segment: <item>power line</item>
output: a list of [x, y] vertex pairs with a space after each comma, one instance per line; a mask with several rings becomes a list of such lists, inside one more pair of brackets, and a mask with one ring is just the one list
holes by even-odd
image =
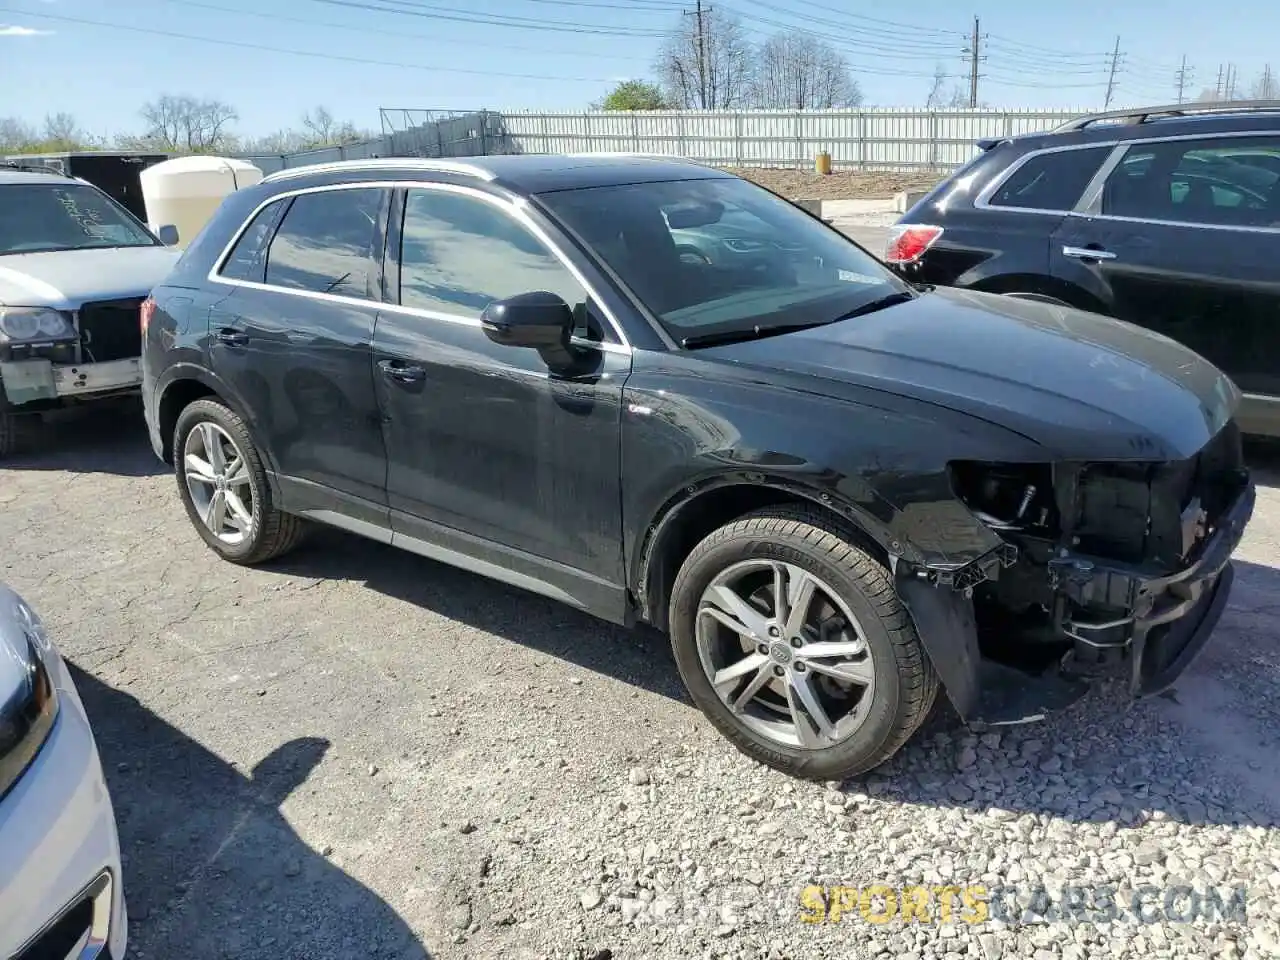
[[610, 78], [506, 73], [475, 69], [437, 67], [419, 63], [409, 63], [345, 55], [331, 52], [314, 52], [241, 41], [218, 39], [171, 31], [154, 29], [67, 16], [0, 7], [0, 13], [17, 14], [34, 18], [164, 37], [285, 55], [307, 57], [377, 66], [387, 66], [436, 73], [451, 73], [517, 79], [564, 82], [609, 82]]
[[[917, 35], [931, 34], [951, 40], [964, 36], [964, 32], [934, 27], [928, 27], [854, 13], [841, 9], [814, 5], [809, 9], [822, 10], [834, 14], [838, 19], [833, 20], [775, 5], [764, 0], [741, 0], [751, 5], [812, 22], [821, 22], [846, 28], [850, 21], [860, 21], [880, 27], [887, 27], [910, 30]], [[900, 38], [900, 42], [910, 42], [910, 38]], [[931, 42], [921, 39], [920, 43]]]
[[[443, 39], [434, 34], [413, 32], [400, 29], [381, 29], [361, 24], [357, 26], [329, 21], [319, 21], [309, 18], [225, 6], [200, 0], [163, 0], [167, 2], [227, 14], [256, 17], [270, 20], [336, 29], [344, 32], [438, 41]], [[628, 56], [582, 49], [573, 51], [561, 51], [567, 56], [650, 62], [652, 57]], [[486, 41], [485, 48], [534, 53], [555, 53], [559, 52], [539, 46], [504, 44]]]

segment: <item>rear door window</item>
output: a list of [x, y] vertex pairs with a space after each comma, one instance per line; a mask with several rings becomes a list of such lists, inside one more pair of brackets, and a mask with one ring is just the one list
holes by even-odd
[[1075, 207], [1085, 189], [1113, 148], [1105, 146], [1079, 149], [1058, 150], [1033, 156], [1023, 164], [997, 188], [987, 202], [988, 206], [1063, 212], [1070, 211]]
[[1280, 135], [1253, 137], [1170, 141], [1132, 146], [1109, 178], [1103, 192], [1101, 211], [1103, 215], [1199, 225], [1257, 227], [1280, 227]]
[[375, 299], [378, 256], [374, 248], [378, 234], [377, 223], [384, 192], [381, 188], [340, 188], [295, 196], [270, 245], [264, 281], [273, 286], [365, 299]]

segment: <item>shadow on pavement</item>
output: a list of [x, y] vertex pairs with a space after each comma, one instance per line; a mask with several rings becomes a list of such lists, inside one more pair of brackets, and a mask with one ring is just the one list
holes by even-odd
[[631, 631], [584, 614], [562, 603], [354, 535], [329, 528], [316, 529], [302, 548], [271, 565], [276, 571], [302, 577], [357, 581], [387, 596], [407, 602], [453, 620], [672, 699], [688, 701], [665, 636], [645, 626]]
[[134, 698], [69, 664], [95, 733], [116, 812], [124, 861], [125, 888], [130, 917], [130, 955], [158, 957], [336, 960], [360, 957], [430, 960], [426, 950], [389, 904], [302, 842], [278, 810], [280, 803], [304, 783], [330, 746], [321, 738], [300, 738], [280, 745], [246, 775], [154, 715]]
[[33, 437], [22, 452], [0, 462], [0, 469], [36, 471], [64, 471], [74, 473], [101, 473], [140, 477], [152, 476], [172, 471], [154, 455], [148, 439], [141, 400], [138, 396], [92, 402], [46, 414], [32, 428]]

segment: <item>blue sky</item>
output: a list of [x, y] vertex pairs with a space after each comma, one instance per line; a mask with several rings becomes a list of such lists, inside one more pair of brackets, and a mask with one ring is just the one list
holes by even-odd
[[[648, 75], [664, 32], [674, 29], [691, 0], [126, 0], [0, 0], [0, 78], [9, 93], [0, 113], [38, 122], [46, 113], [67, 111], [96, 134], [138, 129], [137, 106], [165, 92], [220, 98], [239, 110], [238, 132], [253, 136], [295, 125], [302, 112], [319, 104], [364, 128], [378, 127], [378, 107], [582, 109], [620, 78]], [[1108, 56], [1119, 34], [1122, 56], [1117, 103], [1173, 100], [1173, 76], [1184, 53], [1195, 70], [1191, 93], [1216, 83], [1219, 64], [1236, 63], [1242, 94], [1271, 57], [1273, 71], [1280, 74], [1280, 6], [1272, 0], [1236, 0], [1226, 8], [1205, 7], [1203, 0], [1175, 0], [1081, 4], [974, 0], [963, 8], [947, 0], [876, 6], [844, 0], [714, 0], [712, 5], [738, 16], [756, 39], [788, 26], [818, 34], [845, 53], [870, 105], [920, 105], [938, 64], [959, 79], [968, 72], [962, 54], [976, 13], [985, 37], [980, 96], [996, 106], [1099, 106], [1105, 89]]]

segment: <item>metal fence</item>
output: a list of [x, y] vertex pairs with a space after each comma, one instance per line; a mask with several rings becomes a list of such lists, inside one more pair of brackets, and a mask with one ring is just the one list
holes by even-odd
[[491, 111], [463, 112], [384, 108], [381, 112], [383, 135], [371, 141], [283, 156], [247, 156], [269, 173], [283, 167], [335, 160], [385, 156], [449, 157], [515, 153], [633, 152], [672, 155], [720, 166], [809, 167], [819, 152], [829, 152], [834, 168], [901, 171], [955, 168], [971, 158], [979, 138], [1011, 136], [1050, 128], [1087, 111], [1081, 110], [921, 110], [880, 108], [856, 110], [786, 111], [650, 111], [563, 113]]

